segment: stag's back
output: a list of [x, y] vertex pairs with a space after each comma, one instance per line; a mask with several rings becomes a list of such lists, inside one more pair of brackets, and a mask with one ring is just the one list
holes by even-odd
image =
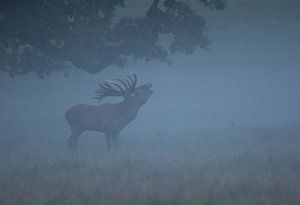
[[119, 131], [136, 117], [137, 113], [137, 108], [133, 105], [127, 105], [123, 103], [115, 104], [111, 104], [108, 103], [100, 105], [89, 105], [79, 104], [74, 106], [66, 112], [65, 117], [71, 127], [84, 131], [85, 130], [93, 130], [102, 132], [111, 131], [117, 132]]

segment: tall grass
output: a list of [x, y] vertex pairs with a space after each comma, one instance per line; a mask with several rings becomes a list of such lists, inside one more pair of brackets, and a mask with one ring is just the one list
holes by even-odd
[[182, 133], [175, 136], [160, 133], [150, 136], [123, 136], [119, 150], [109, 153], [105, 150], [104, 138], [81, 138], [78, 155], [71, 155], [65, 146], [65, 139], [54, 138], [50, 139], [31, 137], [24, 139], [0, 137], [0, 204], [7, 205], [64, 205], [95, 204], [108, 205], [173, 204], [203, 204], [207, 205], [220, 204], [224, 205], [247, 204], [275, 205], [284, 204], [300, 204], [300, 153], [299, 149], [300, 141], [298, 129], [248, 129], [231, 131], [213, 131]]

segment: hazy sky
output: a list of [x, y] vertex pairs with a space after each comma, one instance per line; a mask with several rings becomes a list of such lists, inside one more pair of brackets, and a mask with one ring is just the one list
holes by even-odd
[[[16, 134], [20, 129], [25, 133], [33, 133], [45, 129], [60, 130], [64, 136], [68, 131], [64, 118], [64, 112], [74, 104], [81, 103], [96, 104], [97, 102], [92, 98], [98, 82], [111, 78], [121, 77], [130, 72], [136, 72], [140, 83], [152, 81], [154, 93], [149, 101], [141, 110], [137, 119], [128, 128], [127, 132], [144, 132], [146, 128], [151, 132], [175, 132], [185, 130], [195, 130], [205, 128], [229, 128], [233, 124], [238, 127], [244, 127], [273, 125], [277, 126], [292, 123], [299, 123], [300, 85], [299, 55], [300, 51], [299, 41], [300, 31], [300, 5], [298, 1], [289, 0], [284, 6], [279, 0], [270, 1], [230, 0], [226, 11], [214, 12], [203, 9], [200, 5], [196, 8], [207, 18], [207, 33], [212, 43], [207, 51], [200, 50], [190, 56], [176, 55], [172, 57], [174, 63], [170, 66], [156, 62], [148, 63], [129, 61], [128, 65], [124, 68], [111, 67], [96, 75], [88, 74], [82, 71], [72, 71], [70, 78], [64, 79], [62, 73], [56, 73], [52, 77], [42, 80], [37, 79], [36, 75], [28, 75], [11, 80], [1, 72], [0, 93], [0, 105], [1, 109], [0, 122], [0, 129], [8, 134]], [[137, 5], [131, 2], [127, 6]]]

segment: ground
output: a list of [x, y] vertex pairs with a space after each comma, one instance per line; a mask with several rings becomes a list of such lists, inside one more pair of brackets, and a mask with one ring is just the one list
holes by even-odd
[[119, 150], [110, 153], [106, 152], [104, 137], [87, 137], [82, 139], [79, 148], [79, 152], [76, 156], [68, 152], [66, 145], [62, 139], [51, 139], [31, 138], [26, 140], [1, 138], [0, 157], [1, 164], [0, 171], [0, 203], [7, 205], [35, 205], [54, 204], [59, 205], [94, 204], [121, 205], [130, 204], [220, 204], [224, 205], [243, 204], [258, 204], [265, 205], [284, 204], [295, 205], [300, 203], [300, 186], [299, 173], [300, 169], [299, 150], [299, 128], [284, 128], [260, 128], [241, 130], [232, 129], [219, 131], [207, 130], [201, 132], [181, 133], [175, 136], [169, 136], [164, 133], [157, 133], [152, 136], [147, 135], [139, 136], [123, 136]]

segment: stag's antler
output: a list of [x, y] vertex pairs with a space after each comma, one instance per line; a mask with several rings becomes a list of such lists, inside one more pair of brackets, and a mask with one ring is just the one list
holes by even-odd
[[[134, 92], [136, 85], [137, 81], [137, 77], [136, 74], [133, 73], [133, 74], [127, 76], [128, 79], [126, 79], [120, 80], [122, 79], [109, 80], [103, 83], [99, 83], [99, 87], [96, 91], [96, 97], [94, 97], [100, 101], [105, 97], [108, 96], [126, 96], [131, 93]], [[120, 86], [123, 85], [124, 87]], [[117, 83], [119, 82], [120, 84]]]

